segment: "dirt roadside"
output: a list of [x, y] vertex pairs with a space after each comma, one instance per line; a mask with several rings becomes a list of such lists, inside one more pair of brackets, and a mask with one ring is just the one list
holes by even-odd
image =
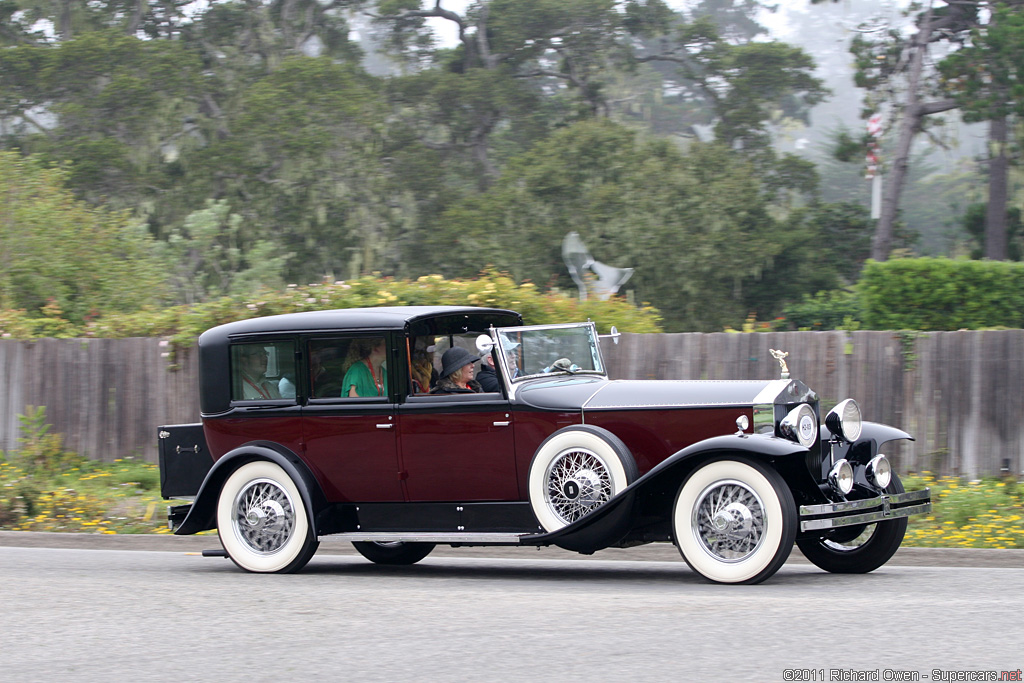
[[[123, 550], [197, 553], [204, 550], [221, 549], [217, 535], [179, 536], [154, 534], [122, 535], [5, 531], [0, 531], [0, 546], [101, 550]], [[628, 549], [609, 549], [585, 556], [552, 547], [535, 549], [515, 547], [436, 548], [432, 556], [537, 559], [580, 559], [640, 561], [679, 561], [678, 551], [670, 544], [652, 544]], [[904, 547], [899, 550], [889, 564], [901, 566], [1024, 568], [1024, 550], [1016, 549], [923, 548]], [[356, 554], [350, 543], [329, 537], [324, 537], [318, 553], [346, 555]], [[788, 562], [799, 563], [808, 562], [795, 548]]]

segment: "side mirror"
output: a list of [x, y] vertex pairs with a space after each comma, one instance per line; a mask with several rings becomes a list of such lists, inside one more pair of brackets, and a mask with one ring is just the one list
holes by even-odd
[[489, 335], [485, 334], [481, 334], [476, 339], [475, 344], [476, 348], [480, 354], [486, 355], [490, 354], [495, 345], [495, 343]]
[[606, 335], [598, 335], [598, 339], [603, 339], [608, 338], [612, 339], [613, 342], [616, 346], [619, 342], [619, 338], [621, 335], [615, 326], [610, 327], [610, 333]]

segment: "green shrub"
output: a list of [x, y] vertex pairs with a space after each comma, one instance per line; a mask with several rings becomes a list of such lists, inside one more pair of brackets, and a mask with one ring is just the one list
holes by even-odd
[[956, 260], [941, 258], [913, 258], [883, 262], [867, 261], [857, 288], [863, 310], [862, 322], [867, 329], [908, 329], [926, 331], [997, 328], [1024, 328], [1024, 263], [1010, 262]]
[[171, 336], [176, 345], [191, 344], [199, 334], [213, 326], [242, 319], [293, 312], [374, 306], [425, 305], [470, 305], [513, 309], [522, 314], [527, 325], [593, 319], [603, 334], [614, 324], [621, 332], [661, 332], [661, 315], [651, 306], [635, 306], [619, 296], [603, 301], [595, 299], [582, 302], [576, 297], [556, 292], [543, 292], [530, 282], [518, 284], [507, 274], [492, 271], [470, 280], [447, 280], [436, 274], [408, 280], [369, 276], [345, 282], [327, 282], [302, 286], [291, 285], [283, 291], [267, 291], [254, 298], [238, 296], [221, 298], [193, 305], [104, 315], [77, 327], [51, 313], [46, 323], [24, 311], [0, 310], [0, 337], [25, 339], [50, 336], [46, 333], [59, 326], [62, 336], [117, 338], [141, 336]]
[[818, 292], [814, 295], [805, 295], [800, 302], [787, 305], [782, 312], [788, 324], [795, 329], [813, 331], [856, 328], [861, 317], [860, 299], [854, 290], [831, 290]]
[[44, 475], [55, 474], [78, 464], [82, 459], [77, 454], [63, 449], [63, 435], [49, 433], [50, 427], [46, 419], [46, 410], [44, 406], [37, 407], [27, 406], [25, 414], [18, 415], [21, 435], [17, 440], [21, 445], [12, 459], [13, 464], [20, 466], [24, 471], [32, 475], [40, 474]]

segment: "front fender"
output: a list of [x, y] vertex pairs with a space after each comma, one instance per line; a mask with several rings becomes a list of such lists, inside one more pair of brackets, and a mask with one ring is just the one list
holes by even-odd
[[772, 458], [801, 456], [807, 453], [807, 449], [795, 443], [774, 436], [733, 434], [709, 438], [691, 445], [673, 454], [653, 468], [599, 508], [577, 521], [553, 532], [522, 537], [519, 541], [526, 545], [554, 545], [584, 553], [591, 553], [614, 544], [623, 538], [629, 530], [638, 497], [668, 486], [675, 490], [697, 463], [718, 455], [738, 453], [760, 458], [768, 457]]
[[272, 442], [256, 441], [244, 445], [229, 452], [216, 461], [206, 476], [182, 524], [173, 532], [177, 535], [187, 535], [216, 528], [216, 508], [222, 486], [229, 476], [239, 467], [249, 462], [264, 460], [277, 464], [289, 475], [299, 488], [308, 520], [316, 520], [316, 512], [326, 507], [326, 499], [319, 484], [304, 462], [293, 452]]
[[870, 440], [875, 442], [876, 449], [886, 442], [903, 439], [913, 441], [916, 439], [908, 433], [895, 427], [883, 424], [870, 422], [863, 422], [861, 435], [858, 441]]

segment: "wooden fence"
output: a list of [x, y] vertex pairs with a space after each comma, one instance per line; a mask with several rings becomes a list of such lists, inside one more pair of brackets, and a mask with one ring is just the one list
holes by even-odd
[[156, 462], [157, 425], [199, 421], [197, 353], [179, 354], [179, 370], [171, 371], [164, 355], [168, 349], [157, 339], [133, 338], [129, 339], [52, 339], [0, 342], [0, 450], [12, 450], [18, 447], [19, 423], [17, 415], [25, 413], [26, 406], [44, 406], [53, 432], [63, 434], [66, 448], [98, 460], [111, 461], [118, 458], [134, 457]]
[[[789, 351], [787, 360], [792, 376], [803, 380], [820, 395], [825, 408], [848, 396], [858, 400], [866, 419], [893, 425], [912, 433], [918, 440], [889, 449], [900, 471], [927, 471], [971, 477], [1022, 473], [1024, 444], [1024, 330], [906, 334], [887, 332], [807, 332], [736, 334], [623, 334], [619, 345], [602, 345], [612, 378], [663, 379], [771, 379], [779, 377], [779, 366], [769, 353], [771, 348]], [[156, 426], [198, 420], [197, 364], [194, 349], [178, 355], [178, 370], [169, 370], [164, 347], [155, 339], [93, 340], [0, 341], [0, 450], [17, 449], [18, 416], [28, 405], [45, 406], [54, 431], [64, 435], [66, 447], [101, 461], [130, 456], [156, 461]]]

